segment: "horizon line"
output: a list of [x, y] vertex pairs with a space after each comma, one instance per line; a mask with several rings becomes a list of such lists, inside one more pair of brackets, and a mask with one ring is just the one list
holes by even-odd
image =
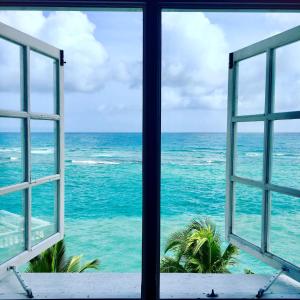
[[[140, 134], [144, 133], [141, 131], [66, 131], [63, 133], [70, 134], [93, 134], [97, 133], [114, 134], [133, 134], [131, 133]], [[227, 132], [225, 131], [163, 131], [160, 133], [182, 134], [199, 133], [204, 134], [202, 133], [209, 134], [220, 133], [227, 134]], [[275, 134], [278, 133], [300, 133], [300, 131], [277, 131], [279, 132], [274, 132]], [[262, 131], [242, 131], [238, 133], [265, 133]], [[0, 134], [3, 133], [22, 133], [19, 131], [2, 131]], [[32, 133], [50, 133], [53, 131], [32, 131]]]

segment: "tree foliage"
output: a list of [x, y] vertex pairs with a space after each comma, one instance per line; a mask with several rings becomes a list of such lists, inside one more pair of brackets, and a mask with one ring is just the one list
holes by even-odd
[[161, 264], [160, 266], [161, 272], [172, 273], [170, 272], [179, 273], [229, 273], [229, 266], [236, 264], [236, 257], [238, 254], [238, 248], [230, 243], [222, 252], [221, 241], [218, 231], [217, 233], [215, 224], [208, 219], [204, 220], [194, 220], [188, 225], [186, 229], [173, 233], [167, 241], [165, 249], [165, 255], [161, 260]]
[[39, 255], [30, 261], [26, 272], [52, 273], [65, 272], [70, 272], [72, 273], [77, 272], [81, 273], [88, 269], [98, 269], [101, 262], [97, 259], [81, 264], [82, 255], [68, 257], [67, 259], [66, 254], [66, 250], [64, 240], [59, 241], [59, 242], [43, 252]]

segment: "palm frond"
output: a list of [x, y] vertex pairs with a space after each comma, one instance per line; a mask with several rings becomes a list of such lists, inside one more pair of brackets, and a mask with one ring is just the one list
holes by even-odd
[[201, 259], [199, 259], [195, 257], [189, 257], [186, 262], [185, 267], [186, 270], [190, 273], [203, 273], [205, 268], [204, 267]]
[[72, 256], [67, 259], [66, 256], [66, 250], [64, 240], [61, 240], [56, 244], [43, 252], [39, 255], [31, 260], [25, 272], [37, 272], [41, 273], [48, 272], [46, 273], [57, 272], [83, 272], [87, 269], [97, 269], [100, 263], [98, 259], [93, 260], [86, 263], [81, 266], [81, 260], [82, 256]]
[[161, 268], [166, 272], [174, 272], [180, 267], [184, 268], [186, 272], [201, 273], [205, 273], [209, 272], [216, 273], [229, 273], [228, 267], [237, 263], [236, 257], [238, 253], [238, 248], [230, 244], [227, 247], [223, 253], [222, 250], [222, 241], [215, 225], [209, 218], [199, 220], [195, 219], [188, 225], [186, 230], [176, 232], [170, 236], [165, 249], [165, 252], [172, 251], [172, 257], [164, 257], [161, 262]]
[[229, 244], [225, 250], [222, 256], [222, 260], [228, 264], [232, 265], [235, 264], [236, 264], [236, 258], [234, 258], [238, 255], [239, 251], [238, 248], [234, 245], [233, 244]]
[[186, 271], [185, 269], [180, 263], [177, 259], [171, 257], [165, 256], [161, 259], [160, 268], [160, 272], [165, 273], [185, 273]]
[[79, 272], [80, 268], [80, 263], [82, 256], [83, 255], [79, 255], [77, 256], [73, 256], [69, 258], [65, 266], [65, 268], [64, 272], [73, 273]]
[[41, 273], [48, 272], [46, 273], [55, 272], [61, 272], [61, 269], [62, 270], [66, 260], [65, 255], [65, 246], [63, 240], [62, 240], [48, 249], [41, 253], [41, 254], [34, 258], [30, 261], [27, 270], [26, 268], [26, 272], [37, 272]]
[[186, 230], [182, 230], [180, 231], [174, 232], [168, 239], [166, 243], [165, 249], [165, 253], [171, 250], [175, 249], [175, 251], [178, 246], [180, 247], [181, 244], [185, 242], [186, 237], [187, 233]]
[[95, 270], [99, 269], [100, 261], [97, 259], [93, 259], [95, 260], [89, 261], [87, 262], [82, 265], [79, 270], [80, 273], [84, 272], [87, 269], [97, 269]]

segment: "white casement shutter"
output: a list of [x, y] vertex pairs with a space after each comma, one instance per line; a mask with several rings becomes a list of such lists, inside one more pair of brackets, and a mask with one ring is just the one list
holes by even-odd
[[[300, 40], [300, 26], [289, 30], [266, 39], [229, 54], [228, 114], [227, 141], [227, 154], [226, 229], [227, 240], [272, 266], [282, 270], [289, 276], [300, 281], [299, 245], [294, 242], [289, 245], [283, 245], [280, 253], [273, 251], [276, 242], [271, 229], [275, 226], [285, 228], [287, 219], [278, 217], [276, 221], [272, 213], [272, 207], [275, 203], [274, 194], [282, 201], [294, 200], [294, 204], [300, 202], [300, 189], [288, 187], [283, 182], [273, 182], [274, 171], [271, 166], [274, 158], [272, 154], [274, 143], [274, 123], [281, 120], [300, 120], [300, 110], [284, 112], [275, 110], [276, 102], [281, 100], [274, 96], [275, 91], [276, 79], [280, 74], [275, 74], [275, 67], [279, 58], [276, 54], [279, 48], [281, 50]], [[239, 142], [238, 137], [239, 133], [238, 129], [244, 122], [255, 128], [260, 122], [262, 130], [261, 137], [262, 151], [261, 166], [253, 165], [254, 171], [263, 174], [258, 178], [252, 178], [246, 171], [244, 176], [238, 171], [237, 160]], [[238, 109], [241, 99], [239, 99], [239, 87], [241, 76], [241, 64], [250, 63], [252, 59], [257, 59], [261, 62], [255, 67], [260, 68], [260, 74], [265, 74], [264, 83], [258, 82], [263, 88], [261, 109], [258, 113], [252, 114], [248, 112], [240, 113]], [[240, 224], [238, 220], [241, 209], [240, 205], [248, 206], [248, 210], [252, 200], [252, 211], [248, 211], [248, 217], [257, 214], [257, 218], [248, 218], [247, 229], [259, 228], [255, 238], [250, 238], [243, 229], [239, 228]], [[280, 214], [293, 218], [296, 216], [283, 211], [291, 206], [291, 202], [282, 207]], [[286, 255], [289, 246], [294, 248], [294, 256]], [[294, 99], [295, 103], [300, 101], [299, 93]], [[246, 69], [242, 70], [250, 73], [251, 69]], [[290, 178], [291, 182], [300, 178]], [[285, 236], [288, 244], [290, 236]], [[253, 80], [261, 81], [260, 77]], [[298, 53], [298, 60], [300, 60], [300, 53]], [[284, 88], [289, 89], [289, 84]], [[286, 177], [290, 176], [287, 171]], [[248, 85], [253, 83], [248, 81]], [[252, 97], [251, 93], [247, 97]], [[300, 230], [297, 235], [300, 236]]]
[[[7, 46], [20, 52], [19, 60], [9, 62], [21, 76], [12, 77], [16, 81], [20, 80], [20, 87], [18, 91], [10, 91], [14, 96], [19, 97], [20, 107], [11, 109], [5, 98], [5, 66], [0, 64], [1, 75], [0, 82], [0, 148], [4, 151], [0, 153], [1, 162], [0, 170], [0, 272], [6, 271], [10, 267], [25, 263], [63, 238], [64, 228], [64, 145], [63, 76], [64, 60], [62, 51], [44, 42], [12, 28], [0, 22], [0, 52], [4, 51]], [[53, 88], [50, 93], [53, 97], [44, 99], [42, 92], [33, 94], [33, 80], [40, 80], [38, 73], [42, 69], [44, 82]], [[7, 163], [3, 153], [15, 152], [16, 143], [19, 147], [20, 156]], [[6, 125], [16, 121], [20, 126], [18, 132], [6, 132]], [[51, 106], [52, 110], [43, 111], [43, 108], [38, 109], [36, 104], [36, 103], [45, 103], [45, 107]], [[43, 144], [44, 139], [51, 139], [51, 145]], [[46, 158], [47, 162], [45, 164], [45, 155], [51, 155], [51, 159]], [[21, 176], [13, 176], [17, 169]], [[44, 68], [45, 64], [51, 68]], [[33, 96], [35, 105], [31, 101]], [[12, 162], [12, 167], [8, 164]], [[49, 170], [45, 167], [49, 165]], [[36, 100], [37, 96], [41, 98]]]

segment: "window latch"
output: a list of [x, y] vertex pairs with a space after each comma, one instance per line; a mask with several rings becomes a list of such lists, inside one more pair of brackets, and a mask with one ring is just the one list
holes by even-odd
[[8, 268], [8, 270], [12, 270], [22, 287], [26, 293], [27, 297], [30, 298], [34, 298], [31, 288], [27, 286], [26, 282], [24, 280], [19, 272], [17, 271], [16, 266], [12, 266]]
[[60, 66], [64, 66], [65, 63], [66, 65], [66, 61], [64, 59], [64, 51], [62, 50], [60, 50]]
[[232, 69], [234, 65], [233, 53], [230, 53], [229, 56], [229, 69]]

